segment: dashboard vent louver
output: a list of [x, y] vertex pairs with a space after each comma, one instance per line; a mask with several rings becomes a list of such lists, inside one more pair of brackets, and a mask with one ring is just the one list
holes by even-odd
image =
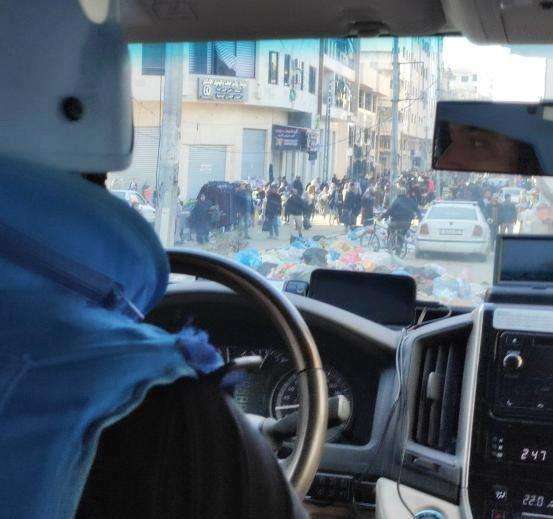
[[454, 343], [450, 344], [439, 344], [422, 345], [421, 358], [415, 408], [415, 416], [412, 433], [414, 440], [419, 444], [451, 454], [455, 452], [465, 353], [465, 348], [463, 344]]

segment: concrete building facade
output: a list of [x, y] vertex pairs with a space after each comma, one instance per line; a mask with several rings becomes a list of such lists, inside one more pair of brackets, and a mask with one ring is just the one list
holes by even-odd
[[[398, 58], [399, 76], [398, 121], [398, 171], [424, 171], [430, 168], [428, 160], [433, 134], [432, 124], [437, 96], [441, 48], [441, 39], [417, 37], [415, 38], [400, 38], [398, 43], [399, 51]], [[391, 165], [392, 75], [392, 39], [369, 39], [363, 41], [361, 53], [361, 63], [378, 72], [378, 102], [376, 106], [376, 116], [377, 126], [375, 141], [374, 159], [377, 173], [383, 174], [389, 173]]]
[[[267, 41], [257, 42], [210, 42], [185, 44], [183, 99], [181, 129], [181, 143], [178, 182], [182, 198], [194, 198], [203, 183], [212, 180], [268, 179], [271, 167], [274, 177], [299, 175], [308, 180], [316, 175], [316, 148], [318, 144], [318, 132], [312, 130], [317, 110], [318, 88], [319, 40]], [[162, 46], [134, 45], [131, 49], [133, 76], [133, 94], [135, 133], [135, 157], [131, 166], [123, 175], [121, 182], [133, 181], [155, 185], [157, 158], [163, 101], [164, 66]]]

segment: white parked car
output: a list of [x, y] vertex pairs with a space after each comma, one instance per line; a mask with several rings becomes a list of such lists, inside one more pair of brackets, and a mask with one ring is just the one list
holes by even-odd
[[418, 258], [424, 253], [452, 253], [477, 254], [481, 260], [485, 260], [490, 248], [490, 229], [480, 208], [476, 202], [452, 201], [440, 201], [432, 204], [421, 221], [417, 232], [415, 254]]
[[133, 190], [121, 190], [117, 189], [111, 191], [112, 194], [126, 201], [129, 205], [137, 210], [147, 221], [153, 225], [155, 223], [156, 211], [154, 207], [148, 202], [144, 198], [141, 194]]

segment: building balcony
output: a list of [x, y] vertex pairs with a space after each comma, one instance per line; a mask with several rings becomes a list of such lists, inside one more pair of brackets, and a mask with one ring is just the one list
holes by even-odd
[[343, 77], [352, 82], [356, 81], [355, 80], [356, 73], [354, 69], [337, 60], [326, 54], [325, 53], [323, 62], [324, 68]]
[[[331, 120], [336, 121], [352, 121], [354, 116], [353, 112], [335, 106], [331, 106], [330, 114]], [[322, 118], [326, 117], [326, 103], [323, 103], [322, 108]]]
[[380, 81], [379, 71], [365, 63], [362, 63], [360, 67], [360, 75], [359, 80], [360, 84], [370, 88], [371, 91], [376, 92], [378, 91], [378, 88], [383, 81]]
[[377, 120], [376, 113], [371, 111], [366, 110], [360, 107], [357, 114], [357, 121], [359, 125], [365, 127], [369, 127], [376, 126]]

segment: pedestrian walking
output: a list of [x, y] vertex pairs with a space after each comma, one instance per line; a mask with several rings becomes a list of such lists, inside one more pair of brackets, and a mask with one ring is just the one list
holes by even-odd
[[236, 204], [238, 219], [239, 233], [246, 239], [250, 239], [249, 230], [254, 212], [254, 205], [251, 193], [247, 184], [245, 183], [241, 183], [236, 194]]
[[505, 194], [504, 202], [500, 205], [499, 210], [499, 221], [500, 227], [498, 232], [503, 233], [512, 234], [514, 226], [517, 220], [518, 214], [516, 206], [511, 200], [511, 196], [509, 194]]
[[278, 238], [279, 234], [279, 219], [282, 209], [282, 199], [276, 188], [276, 184], [271, 184], [265, 197], [263, 211], [263, 225], [262, 230], [269, 233], [269, 238]]
[[285, 214], [289, 217], [289, 221], [291, 229], [291, 232], [296, 231], [299, 237], [302, 237], [303, 222], [304, 204], [303, 200], [299, 194], [296, 189], [293, 189], [291, 195], [288, 199], [285, 205]]
[[296, 176], [294, 181], [292, 184], [292, 188], [296, 190], [299, 196], [302, 196], [304, 189], [300, 176]]
[[366, 226], [372, 224], [374, 219], [374, 198], [371, 189], [368, 187], [365, 191], [361, 199], [361, 225]]
[[354, 182], [350, 182], [347, 186], [345, 191], [343, 204], [342, 217], [342, 221], [345, 226], [347, 232], [356, 225], [357, 218], [361, 204], [361, 199]]
[[206, 198], [204, 194], [201, 194], [192, 211], [191, 216], [191, 225], [196, 234], [196, 239], [198, 244], [207, 243], [209, 237], [210, 221], [210, 211], [211, 203]]

